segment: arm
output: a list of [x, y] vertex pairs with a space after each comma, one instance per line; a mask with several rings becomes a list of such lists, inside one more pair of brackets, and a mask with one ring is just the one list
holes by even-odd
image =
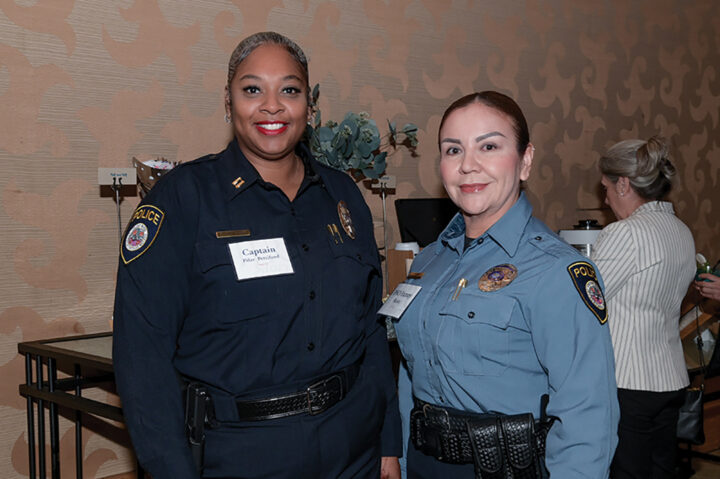
[[365, 360], [374, 370], [386, 394], [386, 407], [384, 413], [385, 417], [381, 434], [381, 453], [383, 457], [399, 457], [402, 451], [401, 436], [396, 384], [393, 376], [386, 328], [384, 322], [380, 320], [376, 313], [381, 304], [380, 298], [382, 293], [382, 280], [378, 274], [374, 274], [371, 283], [366, 305], [365, 319], [366, 323], [366, 338], [367, 343]]
[[377, 313], [382, 304], [382, 273], [378, 251], [373, 234], [372, 219], [371, 213], [357, 187], [349, 176], [341, 175], [342, 179], [353, 194], [350, 210], [357, 216], [358, 231], [363, 233], [357, 238], [362, 241], [361, 246], [367, 259], [370, 259], [374, 269], [369, 275], [367, 288], [363, 300], [362, 320], [365, 327], [365, 365], [374, 371], [378, 382], [385, 393], [386, 403], [384, 411], [377, 412], [384, 415], [380, 448], [382, 457], [395, 459], [402, 454], [401, 434], [396, 382], [393, 374], [385, 322]]
[[172, 363], [188, 295], [188, 269], [191, 265], [190, 254], [179, 247], [183, 237], [195, 236], [185, 231], [175, 208], [168, 201], [154, 200], [157, 196], [150, 196], [147, 203], [156, 205], [165, 215], [162, 223], [150, 246], [141, 254], [127, 264], [121, 259], [118, 271], [115, 301], [113, 341], [113, 360], [118, 391], [122, 401], [123, 412], [138, 460], [154, 479], [194, 479], [198, 477], [185, 434], [183, 401], [176, 371]]
[[381, 467], [381, 479], [400, 479], [401, 475], [399, 463], [397, 457], [383, 457]]
[[398, 375], [398, 397], [402, 428], [402, 456], [400, 460], [400, 466], [403, 477], [406, 477], [407, 471], [407, 447], [414, 447], [408, 445], [410, 434], [410, 413], [413, 406], [411, 379], [404, 360], [400, 364]]
[[532, 336], [539, 360], [547, 372], [550, 397], [547, 413], [559, 418], [552, 427], [547, 438], [546, 464], [553, 478], [601, 478], [607, 476], [617, 442], [617, 427], [619, 415], [614, 369], [614, 360], [608, 325], [602, 322], [585, 303], [575, 287], [565, 264], [557, 263], [540, 283], [535, 310], [532, 315]]
[[635, 260], [638, 256], [636, 252], [637, 248], [629, 228], [624, 223], [616, 222], [607, 226], [600, 234], [592, 249], [591, 258], [596, 265], [605, 283], [605, 298], [608, 300], [614, 297], [622, 288], [632, 275], [636, 267]]

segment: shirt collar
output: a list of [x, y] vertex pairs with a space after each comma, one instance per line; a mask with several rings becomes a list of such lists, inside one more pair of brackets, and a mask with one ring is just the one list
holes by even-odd
[[[249, 162], [240, 149], [237, 140], [233, 139], [223, 153], [225, 161], [220, 180], [227, 193], [227, 199], [230, 200], [240, 193], [248, 188], [255, 183], [264, 182], [262, 178], [253, 165]], [[322, 181], [321, 175], [317, 174], [318, 168], [309, 150], [305, 144], [302, 143], [297, 146], [296, 152], [303, 161], [305, 169], [305, 176], [301, 189], [305, 187], [308, 183], [318, 182]]]
[[632, 212], [630, 216], [637, 214], [648, 212], [661, 212], [665, 213], [674, 214], [674, 209], [672, 203], [658, 200], [652, 200], [654, 201], [649, 201], [641, 205]]
[[[532, 214], [532, 206], [522, 191], [519, 198], [511, 208], [494, 224], [489, 229], [485, 234], [498, 244], [511, 258], [516, 253], [524, 230]], [[440, 247], [450, 247], [460, 252], [464, 241], [465, 227], [464, 219], [459, 212], [440, 235], [438, 245]]]

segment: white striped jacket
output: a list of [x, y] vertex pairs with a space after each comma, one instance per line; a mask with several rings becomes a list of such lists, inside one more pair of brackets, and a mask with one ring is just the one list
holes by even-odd
[[657, 392], [678, 390], [688, 385], [689, 381], [679, 334], [679, 323], [681, 303], [695, 274], [694, 241], [689, 228], [675, 216], [672, 205], [668, 202], [652, 201], [639, 206], [628, 218], [612, 223], [604, 228], [593, 247], [591, 256], [604, 279], [610, 329], [615, 355], [617, 384], [619, 388]]

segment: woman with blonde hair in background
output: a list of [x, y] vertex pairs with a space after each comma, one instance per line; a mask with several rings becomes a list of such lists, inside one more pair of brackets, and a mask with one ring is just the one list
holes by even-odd
[[619, 441], [611, 470], [612, 478], [674, 478], [675, 471], [676, 431], [679, 407], [683, 404], [684, 389], [689, 383], [679, 332], [680, 306], [695, 273], [695, 254], [693, 237], [687, 226], [675, 216], [672, 204], [662, 200], [670, 190], [675, 168], [669, 158], [667, 145], [661, 138], [653, 137], [646, 141], [636, 139], [622, 141], [611, 147], [598, 161], [607, 202], [618, 220], [604, 228], [593, 247], [592, 256], [605, 282], [610, 328], [614, 348], [620, 412]]

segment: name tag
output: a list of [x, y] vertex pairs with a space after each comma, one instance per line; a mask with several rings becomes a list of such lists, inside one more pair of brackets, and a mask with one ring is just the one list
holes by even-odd
[[378, 312], [378, 314], [391, 317], [398, 320], [421, 289], [421, 286], [404, 283], [400, 283], [383, 305]]
[[292, 266], [283, 237], [269, 239], [248, 241], [229, 244], [230, 251], [238, 280], [295, 273]]

